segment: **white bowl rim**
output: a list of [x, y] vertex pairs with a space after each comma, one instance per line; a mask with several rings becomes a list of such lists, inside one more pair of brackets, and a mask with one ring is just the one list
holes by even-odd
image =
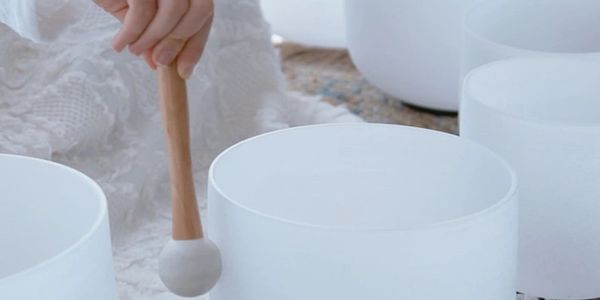
[[37, 164], [46, 165], [70, 174], [83, 180], [95, 195], [99, 205], [98, 213], [94, 221], [94, 222], [86, 233], [73, 243], [58, 253], [50, 257], [42, 262], [28, 267], [15, 273], [0, 278], [0, 282], [5, 281], [12, 280], [16, 278], [21, 277], [52, 264], [73, 251], [78, 248], [93, 236], [98, 230], [107, 215], [107, 208], [106, 197], [102, 189], [96, 182], [86, 175], [79, 171], [67, 166], [51, 161], [43, 159], [26, 156], [11, 154], [0, 153], [0, 159], [4, 158], [20, 160], [33, 162]]
[[494, 61], [484, 64], [473, 69], [466, 75], [463, 81], [463, 86], [461, 98], [461, 103], [464, 101], [472, 101], [497, 114], [508, 118], [514, 120], [529, 124], [535, 124], [547, 127], [560, 128], [579, 130], [585, 130], [596, 131], [600, 129], [600, 121], [594, 122], [582, 122], [580, 123], [571, 121], [529, 118], [524, 117], [510, 112], [495, 108], [483, 101], [478, 97], [474, 97], [470, 91], [466, 88], [472, 77], [477, 75], [477, 74], [497, 65], [522, 61], [528, 61], [532, 62], [539, 61], [559, 61], [564, 62], [582, 60], [593, 60], [600, 63], [600, 56], [596, 57], [586, 56], [573, 56], [567, 55], [565, 56], [544, 56], [522, 57], [513, 57]]
[[[518, 178], [513, 168], [504, 158], [480, 144], [465, 138], [456, 135], [434, 130], [411, 126], [390, 124], [372, 123], [364, 123], [360, 122], [352, 123], [333, 123], [299, 126], [273, 131], [252, 137], [237, 143], [225, 150], [214, 159], [210, 167], [208, 177], [208, 184], [227, 201], [234, 205], [234, 206], [259, 217], [294, 226], [326, 231], [359, 232], [404, 232], [434, 230], [458, 226], [477, 221], [509, 204], [513, 201], [517, 201], [518, 187]], [[481, 151], [488, 154], [499, 163], [509, 175], [511, 184], [506, 193], [497, 201], [493, 204], [483, 209], [473, 213], [466, 214], [460, 217], [423, 225], [399, 227], [392, 228], [388, 227], [380, 228], [360, 228], [344, 226], [327, 225], [315, 224], [287, 219], [263, 212], [239, 203], [226, 194], [217, 183], [214, 174], [214, 170], [221, 158], [234, 149], [240, 146], [258, 139], [268, 136], [285, 133], [290, 131], [303, 130], [311, 128], [330, 127], [337, 127], [345, 126], [368, 127], [395, 127], [418, 131], [431, 135], [445, 136], [458, 139], [472, 147], [477, 148]]]
[[473, 37], [480, 41], [482, 41], [500, 48], [516, 50], [535, 55], [559, 55], [557, 56], [566, 55], [596, 55], [600, 54], [600, 49], [593, 51], [592, 50], [586, 51], [568, 52], [570, 51], [552, 51], [533, 49], [510, 44], [501, 43], [483, 34], [475, 29], [477, 27], [472, 24], [474, 22], [475, 14], [486, 8], [496, 8], [504, 6], [521, 4], [521, 2], [505, 2], [483, 1], [470, 7], [467, 11], [464, 18], [464, 29], [465, 34], [469, 34]]

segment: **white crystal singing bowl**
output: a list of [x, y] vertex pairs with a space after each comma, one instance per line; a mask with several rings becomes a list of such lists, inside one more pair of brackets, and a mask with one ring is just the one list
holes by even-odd
[[460, 67], [460, 55], [462, 31], [462, 18], [467, 8], [477, 0], [369, 0], [346, 0], [346, 19], [348, 47], [354, 63], [367, 80], [389, 94], [405, 102], [432, 109], [446, 111], [457, 111], [459, 105]]
[[506, 0], [504, 1], [484, 1], [472, 7], [466, 14], [465, 27], [465, 39], [461, 70], [463, 77], [473, 68], [492, 61], [514, 57], [527, 57], [543, 55], [557, 56], [572, 55], [600, 55], [600, 1], [594, 0]]
[[460, 122], [461, 135], [485, 145], [508, 160], [516, 170], [520, 180], [520, 206], [519, 275], [518, 290], [530, 296], [554, 299], [588, 299], [600, 297], [600, 150], [600, 59], [589, 57], [539, 57], [512, 59], [492, 63], [480, 67], [471, 72], [465, 80]]
[[72, 169], [52, 162], [31, 158], [9, 155], [0, 155], [0, 245], [0, 299], [39, 300], [117, 300], [111, 253], [111, 245], [106, 203], [104, 195], [99, 186], [86, 176]]
[[281, 36], [287, 40], [312, 46], [331, 48], [342, 48], [346, 47], [344, 11], [344, 0], [261, 0], [261, 5], [264, 16], [271, 25], [273, 33]]
[[228, 149], [213, 162], [209, 176], [208, 233], [222, 251], [223, 265], [222, 278], [210, 294], [211, 300], [227, 300], [384, 299], [514, 300], [515, 290], [517, 217], [516, 180], [510, 168], [503, 160], [485, 148], [453, 135], [405, 126], [366, 124], [330, 124], [289, 129], [251, 138]]

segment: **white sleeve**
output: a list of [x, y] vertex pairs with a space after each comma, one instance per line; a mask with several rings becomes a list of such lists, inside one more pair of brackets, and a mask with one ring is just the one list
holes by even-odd
[[90, 0], [1, 0], [0, 7], [0, 22], [6, 24], [23, 37], [38, 42], [48, 42], [56, 39], [70, 26], [80, 19], [89, 6], [94, 3]]

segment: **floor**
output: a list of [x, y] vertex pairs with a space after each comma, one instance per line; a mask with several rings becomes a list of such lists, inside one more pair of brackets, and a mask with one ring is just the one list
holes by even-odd
[[290, 43], [277, 44], [282, 60], [283, 71], [287, 77], [290, 89], [312, 95], [323, 95], [323, 100], [334, 105], [344, 105], [352, 112], [360, 116], [367, 121], [371, 122], [401, 124], [421, 127], [443, 131], [457, 134], [457, 115], [439, 114], [417, 109], [403, 104], [397, 99], [386, 94], [376, 87], [367, 82], [353, 65], [347, 51], [326, 49], [309, 48]]

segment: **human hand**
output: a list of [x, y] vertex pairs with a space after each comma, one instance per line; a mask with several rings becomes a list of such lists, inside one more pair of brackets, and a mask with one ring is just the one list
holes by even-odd
[[126, 46], [135, 56], [143, 54], [149, 66], [154, 69], [158, 66], [167, 66], [177, 59], [177, 69], [180, 76], [188, 79], [202, 54], [210, 32], [214, 10], [213, 0], [94, 0], [94, 2], [121, 21], [123, 25], [113, 40], [113, 48], [120, 53]]

